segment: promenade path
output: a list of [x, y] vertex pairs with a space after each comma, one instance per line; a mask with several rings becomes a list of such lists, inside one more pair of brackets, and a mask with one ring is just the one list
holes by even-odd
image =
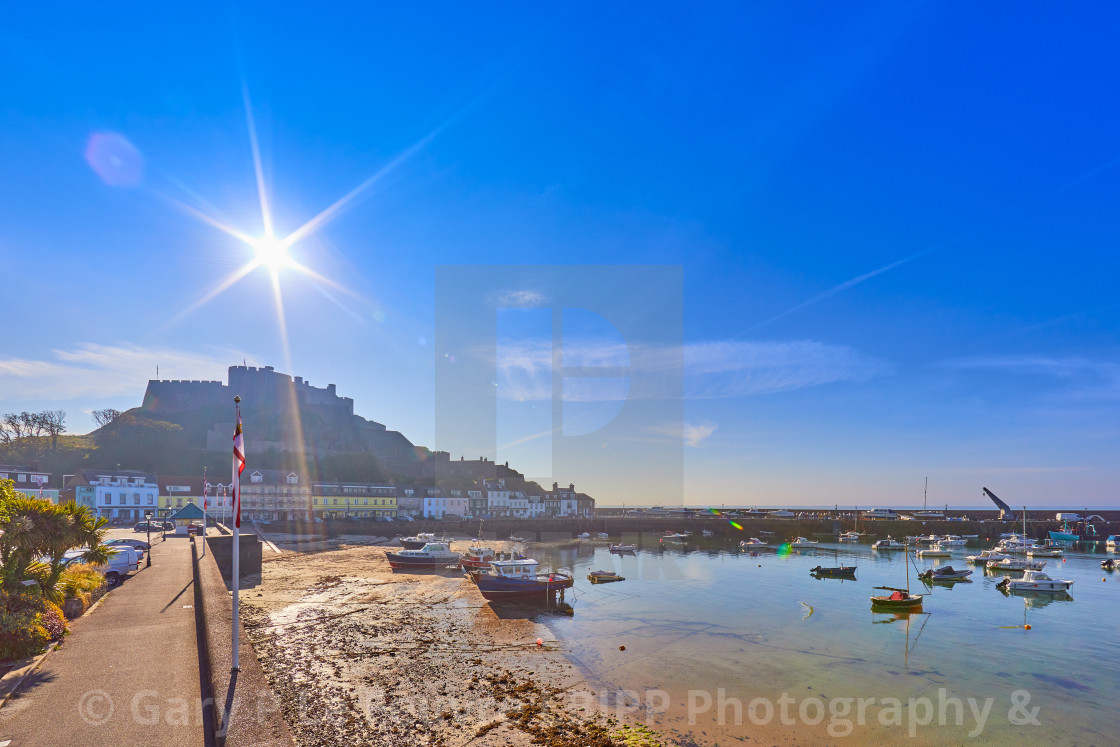
[[[60, 745], [158, 745], [162, 747], [203, 747], [212, 731], [209, 711], [202, 708], [199, 651], [195, 620], [195, 599], [190, 540], [178, 536], [162, 541], [153, 534], [152, 567], [142, 567], [107, 595], [92, 612], [70, 623], [71, 633], [0, 710], [0, 745], [11, 747], [56, 747]], [[109, 536], [142, 537], [125, 530], [114, 530]]]

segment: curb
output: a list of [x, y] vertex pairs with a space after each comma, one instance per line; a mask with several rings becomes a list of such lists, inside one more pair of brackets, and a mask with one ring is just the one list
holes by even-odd
[[22, 660], [0, 679], [0, 709], [17, 692], [29, 675], [39, 668], [43, 661], [58, 648], [59, 641], [48, 644], [47, 650], [36, 656], [27, 658]]

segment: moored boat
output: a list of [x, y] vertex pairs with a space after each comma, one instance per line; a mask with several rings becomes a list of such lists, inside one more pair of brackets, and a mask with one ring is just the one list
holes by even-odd
[[609, 545], [609, 552], [619, 554], [626, 553], [636, 553], [639, 548], [635, 545], [619, 544]]
[[878, 586], [874, 588], [892, 592], [888, 595], [871, 595], [871, 605], [873, 610], [890, 611], [918, 611], [922, 608], [923, 595], [909, 593], [909, 578], [910, 558], [906, 555], [906, 589], [899, 589], [894, 587]]
[[396, 570], [405, 569], [419, 569], [444, 567], [450, 565], [458, 566], [461, 560], [459, 554], [451, 550], [449, 545], [444, 542], [428, 542], [420, 549], [407, 549], [397, 553], [386, 552], [386, 557], [392, 569]]
[[819, 576], [839, 577], [837, 576], [854, 577], [856, 570], [856, 566], [848, 566], [826, 567], [818, 566], [810, 570], [810, 573]]
[[997, 588], [1015, 591], [1053, 592], [1066, 592], [1074, 582], [1070, 580], [1051, 579], [1048, 575], [1039, 571], [1027, 569], [1024, 573], [1022, 578], [1018, 579], [1006, 578], [998, 584]]
[[950, 565], [925, 570], [918, 578], [931, 581], [957, 581], [968, 580], [968, 577], [972, 575], [973, 571], [969, 570], [961, 570], [955, 569]]
[[966, 560], [972, 563], [985, 565], [990, 561], [1001, 561], [1007, 559], [1011, 559], [1011, 556], [1000, 552], [996, 549], [983, 550], [979, 555], [972, 555], [966, 556]]
[[819, 543], [815, 540], [811, 540], [803, 537], [797, 537], [789, 543], [789, 546], [794, 549], [810, 549], [815, 548]]
[[938, 543], [927, 548], [919, 550], [914, 553], [919, 557], [951, 557], [951, 551], [947, 548], [943, 547]]
[[460, 556], [461, 565], [465, 568], [485, 568], [489, 567], [490, 562], [496, 558], [496, 553], [492, 548], [486, 547], [473, 546], [467, 550], [467, 552]]
[[1055, 558], [1064, 556], [1064, 546], [1059, 542], [1052, 540], [1048, 540], [1045, 544], [1029, 548], [1026, 553], [1029, 557], [1040, 557]]
[[539, 562], [531, 559], [492, 562], [488, 570], [472, 570], [469, 575], [485, 599], [492, 601], [510, 599], [542, 599], [547, 598], [554, 593], [573, 586], [574, 580], [570, 574], [558, 572], [542, 573], [538, 572]]
[[1048, 536], [1051, 540], [1068, 541], [1076, 541], [1080, 539], [1079, 535], [1070, 531], [1068, 521], [1063, 521], [1061, 530], [1052, 530], [1048, 532]]
[[748, 540], [740, 541], [739, 545], [740, 549], [750, 550], [751, 549], [761, 549], [770, 548], [769, 544], [757, 538], [753, 537]]
[[415, 550], [423, 548], [427, 543], [435, 541], [435, 535], [431, 533], [420, 533], [411, 537], [404, 537], [400, 538], [400, 544], [404, 549]]
[[588, 580], [593, 584], [605, 583], [609, 582], [626, 580], [626, 579], [614, 571], [596, 570], [588, 573]]
[[1017, 559], [1009, 557], [999, 561], [993, 560], [989, 560], [986, 565], [989, 570], [1008, 571], [1016, 572], [1030, 570], [1035, 571], [1040, 570], [1046, 565], [1046, 561], [1037, 561]]
[[878, 540], [872, 544], [871, 548], [878, 551], [891, 550], [906, 550], [906, 545], [893, 539], [892, 537], [888, 536], [887, 538]]

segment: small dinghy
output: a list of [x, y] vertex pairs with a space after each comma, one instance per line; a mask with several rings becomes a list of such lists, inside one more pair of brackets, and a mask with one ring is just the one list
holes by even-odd
[[609, 552], [619, 554], [628, 553], [636, 553], [638, 549], [636, 545], [619, 544], [609, 545]]
[[810, 570], [810, 573], [817, 576], [838, 577], [854, 577], [856, 570], [856, 566], [849, 566], [827, 567], [818, 566]]
[[625, 578], [613, 571], [597, 570], [589, 572], [588, 576], [588, 580], [593, 584], [605, 583], [625, 580]]

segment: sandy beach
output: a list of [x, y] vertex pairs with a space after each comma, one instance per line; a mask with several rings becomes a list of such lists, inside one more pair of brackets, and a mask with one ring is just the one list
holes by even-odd
[[689, 740], [668, 742], [638, 724], [626, 725], [596, 710], [588, 683], [543, 622], [527, 619], [533, 610], [492, 608], [458, 571], [394, 573], [385, 560], [388, 539], [357, 536], [311, 542], [293, 535], [267, 535], [281, 553], [266, 548], [261, 583], [242, 592], [244, 620], [263, 667], [281, 701], [283, 715], [300, 745], [323, 747], [354, 744], [399, 745], [611, 745], [700, 744]]

